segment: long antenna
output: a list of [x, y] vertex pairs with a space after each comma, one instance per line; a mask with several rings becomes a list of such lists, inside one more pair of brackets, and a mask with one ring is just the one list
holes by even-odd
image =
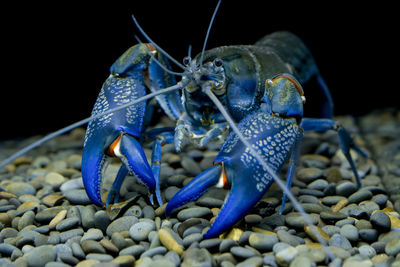
[[146, 39], [149, 42], [162, 53], [178, 66], [184, 70], [185, 70], [185, 66], [184, 66], [171, 56], [159, 46], [148, 36], [139, 24], [133, 14], [132, 17], [132, 18], [136, 26], [142, 34]]
[[209, 36], [211, 29], [212, 26], [216, 16], [217, 12], [222, 1], [223, 0], [219, 0], [213, 14], [210, 22], [209, 25], [206, 35], [203, 45], [203, 46], [200, 59], [200, 64], [202, 64], [204, 54], [206, 46]]
[[103, 112], [84, 119], [65, 127], [50, 134], [20, 150], [4, 160], [0, 164], [0, 168], [1, 168], [15, 160], [17, 158], [21, 156], [51, 139], [55, 137], [65, 133], [75, 128], [85, 124], [92, 120], [96, 119], [113, 112], [126, 108], [130, 106], [149, 99], [158, 95], [181, 89], [186, 85], [183, 81], [175, 85], [146, 95], [128, 103]]

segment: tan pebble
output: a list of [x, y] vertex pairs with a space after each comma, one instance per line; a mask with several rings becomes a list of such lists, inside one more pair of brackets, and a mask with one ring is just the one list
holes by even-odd
[[47, 174], [44, 179], [44, 182], [54, 187], [60, 186], [66, 179], [60, 174], [56, 172], [51, 172]]
[[23, 203], [17, 208], [17, 212], [21, 212], [31, 210], [35, 208], [39, 208], [40, 204], [38, 202], [34, 201], [28, 201], [24, 203]]
[[5, 225], [6, 226], [10, 226], [13, 219], [13, 218], [14, 217], [9, 214], [4, 212], [5, 213], [0, 213], [0, 223]]
[[18, 198], [16, 195], [8, 192], [3, 191], [1, 192], [0, 193], [0, 199], [7, 199], [14, 198]]
[[32, 162], [32, 158], [31, 157], [21, 156], [14, 160], [13, 164], [15, 165], [30, 164]]
[[328, 234], [323, 231], [320, 227], [316, 226], [313, 227], [309, 225], [306, 225], [304, 228], [305, 232], [315, 241], [319, 242], [318, 236], [316, 235], [315, 230], [316, 230], [321, 238], [326, 242], [328, 242], [330, 238]]
[[277, 236], [278, 235], [274, 232], [269, 231], [261, 228], [256, 227], [252, 227], [252, 231], [256, 233], [260, 233], [264, 234]]
[[344, 199], [340, 201], [331, 208], [333, 212], [338, 212], [348, 204], [348, 200], [346, 199]]
[[211, 209], [213, 216], [217, 216], [220, 211], [220, 208], [211, 208]]
[[[400, 219], [398, 218], [399, 214], [393, 209], [389, 208], [386, 208], [382, 210], [382, 211], [389, 216], [391, 222], [391, 226], [394, 228], [400, 228]], [[377, 210], [372, 213], [372, 214], [378, 211], [379, 210]]]
[[88, 259], [90, 260], [84, 260], [78, 263], [75, 267], [90, 267], [96, 264], [100, 263], [100, 261], [92, 259]]
[[67, 210], [63, 210], [61, 211], [50, 221], [49, 226], [50, 229], [54, 229], [57, 225], [60, 222], [65, 218], [67, 214]]
[[110, 262], [119, 264], [119, 266], [134, 266], [135, 262], [135, 260], [134, 256], [130, 255], [122, 255], [117, 257]]
[[49, 207], [52, 207], [58, 203], [59, 203], [60, 200], [64, 198], [64, 196], [56, 194], [51, 194], [46, 196], [41, 199], [42, 203]]
[[312, 250], [319, 249], [323, 249], [323, 245], [319, 243], [309, 243], [304, 245], [306, 246], [310, 249]]
[[119, 251], [119, 250], [110, 240], [106, 239], [102, 239], [99, 243], [107, 250], [111, 252], [118, 253]]
[[238, 241], [243, 232], [244, 231], [238, 228], [233, 228], [231, 231], [220, 235], [220, 238], [227, 239], [231, 239], [235, 241]]
[[383, 253], [381, 254], [376, 255], [371, 259], [373, 263], [377, 264], [379, 263], [386, 262], [389, 257], [387, 254]]
[[158, 236], [160, 240], [160, 241], [168, 250], [177, 252], [180, 255], [184, 254], [183, 253], [183, 249], [177, 242], [173, 237], [168, 230], [164, 229], [160, 229], [158, 232]]
[[16, 170], [16, 166], [13, 164], [7, 164], [4, 166], [5, 170], [6, 168], [8, 172], [11, 173], [15, 171]]

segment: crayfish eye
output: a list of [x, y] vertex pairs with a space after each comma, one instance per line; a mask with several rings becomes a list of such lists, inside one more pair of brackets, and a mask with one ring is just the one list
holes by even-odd
[[222, 59], [219, 58], [215, 58], [213, 62], [214, 66], [219, 67], [220, 67], [224, 64], [223, 63]]
[[192, 59], [188, 56], [187, 56], [183, 58], [183, 63], [186, 67], [187, 66], [190, 64], [191, 60]]

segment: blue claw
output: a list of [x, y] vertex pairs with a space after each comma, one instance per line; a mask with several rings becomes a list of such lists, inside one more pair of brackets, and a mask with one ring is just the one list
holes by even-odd
[[221, 175], [222, 168], [221, 165], [215, 165], [211, 167], [197, 176], [186, 185], [185, 188], [177, 192], [171, 200], [167, 204], [165, 212], [167, 217], [168, 217], [172, 214], [173, 210], [191, 201], [196, 200], [208, 190], [208, 188], [217, 184]]

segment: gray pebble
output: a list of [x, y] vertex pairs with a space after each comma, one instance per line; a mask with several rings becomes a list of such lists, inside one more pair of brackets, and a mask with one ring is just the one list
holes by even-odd
[[386, 244], [385, 249], [385, 253], [389, 255], [390, 256], [397, 256], [400, 252], [400, 238], [395, 238], [397, 239], [394, 239], [388, 243]]
[[32, 211], [26, 211], [22, 216], [18, 222], [18, 229], [21, 230], [27, 226], [30, 225], [32, 225], [35, 217], [35, 213]]
[[85, 233], [81, 239], [81, 243], [82, 242], [85, 240], [93, 240], [98, 241], [102, 239], [103, 237], [103, 233], [100, 229], [92, 228]]
[[319, 190], [323, 190], [328, 186], [328, 182], [326, 180], [322, 179], [318, 179], [314, 181], [307, 185], [309, 186], [306, 186], [310, 189]]
[[107, 235], [111, 237], [113, 233], [118, 232], [128, 231], [137, 221], [138, 223], [138, 218], [134, 216], [127, 216], [116, 219], [111, 223], [110, 223], [106, 230]]
[[376, 252], [374, 248], [368, 245], [363, 245], [358, 248], [360, 255], [370, 258], [373, 258], [376, 254]]
[[378, 231], [375, 229], [363, 229], [359, 230], [359, 235], [361, 239], [367, 242], [371, 243], [377, 240], [378, 238]]
[[278, 265], [276, 264], [274, 255], [268, 254], [264, 256], [263, 260], [263, 264], [269, 266], [274, 267], [278, 267]]
[[51, 234], [48, 239], [47, 242], [49, 244], [55, 245], [61, 242], [60, 238], [60, 234], [56, 233], [55, 234]]
[[189, 248], [184, 252], [183, 257], [183, 261], [181, 265], [181, 267], [200, 266], [215, 266], [215, 262], [211, 254], [205, 249], [196, 248], [192, 247], [193, 248]]
[[84, 188], [82, 177], [74, 179], [72, 179], [68, 180], [61, 185], [60, 190], [61, 192], [65, 193], [68, 191], [75, 189], [80, 189]]
[[31, 250], [25, 255], [28, 263], [29, 263], [29, 266], [34, 267], [41, 267], [45, 265], [48, 262], [54, 261], [56, 258], [56, 253], [53, 245], [46, 245], [44, 246], [36, 247]]
[[71, 255], [67, 254], [60, 254], [59, 257], [61, 261], [67, 264], [74, 266], [78, 264], [80, 260], [75, 257]]
[[49, 244], [48, 242], [48, 238], [50, 238], [46, 235], [40, 234], [36, 236], [34, 240], [34, 245], [37, 247], [44, 245]]
[[74, 242], [71, 244], [71, 248], [73, 256], [79, 259], [83, 259], [85, 258], [85, 254], [81, 247], [78, 243]]
[[253, 256], [255, 257], [251, 257], [236, 265], [237, 267], [241, 267], [256, 266], [262, 266], [263, 260], [263, 258], [259, 256]]
[[163, 258], [165, 259], [160, 258], [162, 259], [153, 260], [150, 264], [149, 267], [158, 267], [162, 266], [169, 267], [175, 267], [176, 265], [167, 259]]
[[354, 183], [347, 181], [343, 181], [345, 182], [339, 183], [336, 187], [336, 192], [338, 195], [347, 197], [351, 195], [352, 194], [357, 191], [357, 187]]
[[184, 221], [191, 218], [201, 218], [208, 217], [212, 216], [212, 213], [210, 209], [205, 207], [196, 207], [192, 208], [189, 208], [181, 210], [177, 215], [177, 217], [180, 221]]
[[332, 236], [332, 235], [340, 233], [340, 228], [336, 226], [330, 225], [326, 225], [322, 227], [322, 230], [327, 234], [330, 236]]
[[149, 249], [145, 251], [145, 252], [141, 254], [140, 258], [149, 257], [151, 258], [152, 257], [155, 255], [159, 255], [160, 254], [164, 255], [167, 251], [168, 250], [164, 247], [158, 247], [150, 249]]
[[[230, 251], [233, 255], [238, 257], [241, 258], [248, 258], [256, 255], [256, 253], [255, 253], [251, 250], [250, 249], [238, 246], [230, 248]], [[272, 247], [271, 248], [272, 250]]]
[[84, 229], [86, 229], [93, 228], [95, 225], [95, 215], [96, 209], [95, 211], [94, 205], [88, 205], [90, 206], [86, 206], [82, 207], [80, 212], [81, 216], [81, 222]]
[[381, 207], [381, 208], [385, 207], [386, 204], [388, 199], [388, 196], [383, 194], [377, 194], [379, 195], [375, 195], [372, 199], [372, 201], [373, 201]]
[[353, 217], [359, 219], [369, 219], [369, 215], [367, 211], [361, 207], [359, 206], [354, 206], [356, 207], [351, 207], [348, 211], [348, 216]]
[[15, 195], [20, 196], [27, 194], [28, 195], [34, 195], [36, 194], [36, 190], [33, 186], [28, 183], [22, 182], [15, 182], [8, 184], [6, 187], [6, 191]]
[[142, 218], [143, 217], [143, 213], [141, 207], [138, 205], [134, 205], [130, 207], [129, 207], [127, 211], [122, 215], [125, 216], [135, 216], [139, 218]]
[[87, 260], [91, 259], [100, 261], [101, 262], [109, 262], [113, 260], [114, 259], [113, 256], [106, 254], [90, 253], [91, 254], [87, 254], [86, 257]]
[[183, 245], [185, 248], [189, 247], [192, 243], [196, 242], [200, 242], [203, 238], [203, 235], [200, 233], [195, 233], [188, 235], [183, 238]]
[[63, 220], [56, 225], [56, 230], [59, 231], [65, 231], [75, 227], [79, 225], [80, 221], [79, 218], [75, 217], [70, 217], [72, 218], [67, 218]]
[[230, 248], [234, 246], [238, 246], [238, 243], [232, 239], [226, 239], [222, 240], [222, 241], [219, 246], [219, 252], [222, 253], [230, 251]]
[[322, 203], [323, 204], [329, 206], [335, 205], [336, 204], [340, 201], [346, 199], [346, 197], [340, 196], [327, 196], [321, 199]]
[[180, 256], [174, 251], [170, 251], [166, 253], [164, 257], [166, 259], [173, 263], [175, 266], [179, 266], [180, 264]]
[[351, 224], [354, 225], [355, 223], [355, 219], [351, 218], [346, 218], [348, 219], [344, 219], [336, 222], [335, 225], [335, 226], [340, 227], [341, 227], [347, 224]]
[[147, 205], [143, 208], [142, 212], [143, 210], [143, 217], [151, 220], [154, 220], [155, 216], [155, 212], [153, 207], [148, 205]]
[[54, 249], [56, 253], [56, 257], [57, 261], [60, 261], [60, 255], [67, 255], [72, 256], [72, 249], [68, 246], [64, 244], [59, 244], [55, 246]]
[[375, 242], [371, 244], [371, 248], [372, 246], [378, 255], [379, 254], [385, 253], [385, 248], [386, 244], [385, 242], [377, 241], [379, 242]]
[[288, 247], [292, 246], [288, 244], [283, 242], [279, 242], [275, 244], [272, 249], [273, 253], [276, 254], [282, 250], [287, 248]]
[[121, 250], [119, 253], [120, 256], [125, 255], [131, 255], [135, 257], [136, 258], [138, 257], [146, 250], [144, 246], [140, 245], [133, 245], [128, 247], [127, 247]]
[[18, 248], [10, 244], [4, 243], [0, 243], [0, 254], [2, 255], [11, 256], [12, 252], [16, 249], [18, 249]]
[[350, 224], [346, 224], [348, 225], [343, 225], [340, 230], [340, 234], [345, 237], [350, 241], [354, 242], [358, 240], [359, 237], [358, 230], [356, 227]]
[[195, 176], [201, 173], [201, 171], [202, 171], [197, 162], [192, 159], [192, 158], [184, 156], [181, 162], [181, 164], [185, 171], [190, 175]]
[[370, 191], [366, 190], [360, 190], [352, 194], [348, 197], [348, 202], [351, 203], [360, 203], [362, 201], [371, 199], [373, 195]]
[[147, 240], [148, 236], [150, 232], [155, 230], [156, 228], [154, 221], [147, 219], [145, 219], [145, 220], [137, 222], [129, 229], [129, 233], [131, 237], [134, 241], [140, 241]]
[[339, 234], [335, 234], [330, 238], [329, 243], [329, 245], [332, 246], [344, 249], [344, 250], [348, 250], [352, 249], [352, 245], [351, 244], [347, 238]]
[[211, 208], [218, 208], [222, 206], [224, 202], [224, 201], [219, 199], [207, 196], [203, 197], [202, 197], [196, 201], [196, 204], [200, 206]]
[[371, 215], [370, 220], [371, 223], [376, 230], [378, 230], [378, 232], [386, 232], [390, 231], [391, 227], [391, 222], [389, 216], [383, 212], [379, 211]]
[[287, 231], [283, 230], [278, 230], [277, 233], [277, 235], [280, 241], [288, 244], [295, 247], [296, 246], [300, 244], [300, 243], [296, 237], [288, 233]]
[[[305, 228], [303, 227], [307, 224], [303, 217], [300, 213], [296, 212], [290, 212], [292, 213], [288, 213], [285, 217], [285, 220], [288, 226], [295, 228]], [[312, 223], [313, 224], [317, 224], [319, 221], [319, 216], [316, 214], [309, 214], [309, 217]]]
[[92, 203], [88, 196], [87, 195], [85, 190], [83, 189], [74, 189], [67, 191], [63, 192], [63, 193], [65, 197], [71, 204], [82, 205], [87, 205]]
[[61, 243], [65, 243], [67, 240], [76, 236], [83, 236], [84, 232], [83, 229], [77, 228], [79, 229], [74, 229], [63, 232], [59, 234], [60, 240]]
[[298, 170], [297, 173], [296, 177], [301, 181], [308, 183], [322, 176], [323, 174], [322, 170], [318, 168], [310, 167], [312, 168], [303, 168]]
[[63, 207], [54, 207], [52, 208], [48, 208], [38, 212], [39, 213], [36, 213], [35, 219], [38, 223], [43, 224], [47, 224], [61, 211], [66, 209]]
[[[111, 222], [110, 219], [105, 210], [100, 210], [94, 213], [94, 224], [95, 228], [99, 229], [104, 232], [106, 232], [107, 228]], [[90, 223], [86, 222], [85, 224], [86, 226]]]
[[209, 251], [214, 251], [218, 249], [222, 241], [222, 239], [218, 238], [214, 238], [210, 239], [207, 239], [200, 242], [199, 245], [200, 248], [205, 248]]
[[176, 193], [181, 189], [175, 186], [170, 186], [164, 191], [164, 195], [167, 202], [171, 200]]

